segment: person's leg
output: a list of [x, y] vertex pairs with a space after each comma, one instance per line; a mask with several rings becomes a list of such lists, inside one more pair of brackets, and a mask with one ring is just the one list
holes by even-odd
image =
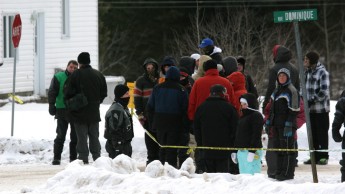
[[225, 158], [223, 159], [219, 159], [215, 160], [215, 169], [216, 167], [215, 171], [218, 173], [229, 173], [229, 158]]
[[[157, 131], [157, 141], [158, 141], [160, 145], [167, 145], [167, 142], [166, 133], [164, 132]], [[160, 148], [159, 153], [159, 158], [160, 162], [164, 165], [164, 164], [166, 161], [166, 148]]]
[[111, 140], [107, 140], [105, 146], [106, 151], [107, 151], [110, 158], [114, 159], [116, 157], [115, 153], [115, 149], [114, 148]]
[[68, 123], [66, 120], [62, 119], [57, 119], [57, 126], [56, 131], [57, 135], [54, 141], [54, 152], [53, 165], [58, 165], [60, 164], [61, 156], [62, 153], [65, 140], [66, 134], [68, 127]]
[[[145, 143], [147, 151], [147, 160], [146, 165], [147, 165], [151, 162], [155, 160], [159, 160], [159, 152], [160, 148], [158, 144], [153, 140], [152, 140], [150, 136], [145, 133], [144, 137], [145, 141]], [[158, 141], [157, 137], [157, 133], [153, 132], [150, 132], [151, 135]]]
[[[319, 133], [318, 134], [318, 138], [321, 151], [322, 150], [328, 150], [329, 140], [328, 136], [329, 124], [329, 113], [320, 113], [318, 117], [319, 117], [317, 126], [319, 127], [318, 129]], [[320, 159], [327, 159], [328, 161], [329, 157], [328, 152], [319, 152]], [[327, 164], [325, 163], [318, 163], [321, 164]], [[319, 159], [318, 161], [320, 162]]]
[[70, 123], [70, 141], [69, 145], [70, 153], [70, 162], [75, 161], [73, 160], [77, 159], [77, 148], [76, 150], [77, 142], [77, 136], [74, 125], [73, 123]]
[[[343, 151], [342, 154], [342, 158], [339, 163], [340, 163], [341, 167], [340, 169], [341, 173], [341, 182], [345, 182], [345, 154]], [[343, 135], [342, 145], [342, 149], [345, 149], [345, 131]]]
[[[267, 150], [266, 153], [267, 172], [268, 177], [271, 178], [275, 178], [275, 177], [277, 173], [277, 168], [278, 152], [274, 151]], [[272, 128], [271, 131], [270, 136], [268, 140], [268, 144], [267, 148], [269, 149], [274, 148], [278, 148], [279, 144], [279, 140], [276, 131], [275, 133], [275, 129]]]
[[[178, 149], [179, 166], [180, 167], [181, 167], [183, 163], [189, 156], [189, 154], [187, 154], [188, 149], [186, 148], [180, 148], [182, 149]], [[188, 146], [190, 139], [189, 133], [181, 133], [180, 142], [180, 144], [178, 145], [184, 146]]]
[[[166, 151], [166, 161], [172, 166], [176, 168], [177, 168], [177, 149], [175, 148], [167, 148]], [[167, 140], [166, 145], [178, 145], [180, 141], [181, 134], [177, 132], [168, 132], [166, 136]]]
[[[277, 180], [281, 180], [281, 181], [285, 180], [292, 179], [294, 178], [295, 166], [295, 157], [296, 153], [293, 151], [283, 151], [278, 154], [278, 171], [280, 171], [280, 175], [279, 173], [276, 177]], [[294, 149], [295, 141], [293, 136], [291, 137], [285, 137], [281, 135], [280, 136], [280, 148], [293, 149]]]
[[[312, 135], [314, 149], [316, 150], [320, 148], [319, 139], [318, 137], [320, 136], [319, 134], [318, 127], [319, 129], [318, 123], [319, 125], [318, 120], [317, 113], [310, 113], [310, 120]], [[320, 152], [314, 152], [315, 154], [315, 161], [316, 163], [321, 159]]]
[[96, 123], [91, 123], [88, 125], [89, 129], [88, 131], [89, 139], [89, 148], [92, 155], [94, 161], [98, 158], [100, 157], [101, 151], [101, 147], [99, 139], [99, 122], [94, 122]]
[[89, 151], [87, 143], [88, 127], [86, 124], [79, 123], [75, 122], [77, 123], [74, 123], [75, 129], [77, 136], [78, 142], [77, 140], [77, 145], [78, 159], [83, 160], [84, 163], [88, 163], [88, 159]]
[[205, 159], [204, 157], [203, 161], [205, 166], [204, 172], [211, 173], [216, 173], [216, 169], [214, 160], [210, 159]]

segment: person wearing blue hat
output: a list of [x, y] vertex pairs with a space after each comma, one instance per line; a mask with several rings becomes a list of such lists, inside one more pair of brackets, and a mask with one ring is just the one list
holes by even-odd
[[209, 38], [204, 38], [199, 45], [200, 50], [201, 49], [204, 54], [209, 56], [217, 62], [217, 64], [222, 64], [222, 57], [221, 55], [222, 49], [218, 48], [220, 47], [215, 46], [213, 40]]

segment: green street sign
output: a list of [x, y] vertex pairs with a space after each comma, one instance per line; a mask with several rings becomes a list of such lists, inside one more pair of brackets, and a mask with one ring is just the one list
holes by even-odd
[[297, 21], [304, 21], [317, 20], [317, 9], [307, 9], [303, 10], [294, 10], [280, 11], [276, 11], [273, 13], [274, 17], [274, 23], [292, 22]]

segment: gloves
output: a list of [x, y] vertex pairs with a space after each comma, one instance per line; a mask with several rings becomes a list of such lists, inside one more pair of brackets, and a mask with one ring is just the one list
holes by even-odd
[[248, 162], [252, 162], [254, 160], [255, 154], [256, 153], [248, 152], [247, 159]]
[[285, 122], [285, 125], [283, 135], [285, 137], [292, 137], [292, 133], [293, 135], [292, 130], [292, 123], [290, 122]]
[[54, 104], [49, 104], [49, 114], [53, 116], [56, 115], [56, 108]]
[[237, 154], [235, 153], [231, 153], [231, 157], [232, 161], [236, 164], [238, 163], [237, 156]]
[[335, 142], [341, 142], [342, 141], [342, 137], [339, 131], [340, 130], [336, 130], [332, 129], [332, 136]]
[[138, 119], [142, 126], [144, 127], [146, 120], [145, 116], [142, 114], [141, 113], [138, 117]]
[[292, 127], [285, 126], [284, 129], [284, 134], [283, 132], [284, 137], [292, 137]]

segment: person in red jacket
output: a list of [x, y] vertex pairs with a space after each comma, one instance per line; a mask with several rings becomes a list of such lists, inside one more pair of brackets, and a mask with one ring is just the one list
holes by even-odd
[[230, 83], [227, 79], [220, 76], [219, 77], [219, 73], [217, 69], [217, 62], [214, 60], [209, 60], [204, 63], [205, 76], [198, 79], [194, 84], [191, 91], [189, 99], [188, 114], [188, 116], [190, 120], [194, 120], [194, 115], [198, 106], [202, 103], [209, 97], [209, 92], [212, 85], [218, 84], [222, 85], [226, 88], [228, 96], [228, 101], [233, 105], [235, 104], [235, 100], [234, 95], [233, 88]]
[[239, 99], [241, 96], [242, 95], [247, 93], [246, 86], [245, 88], [246, 84], [245, 76], [240, 72], [234, 72], [227, 77], [227, 78], [231, 83], [233, 87], [234, 91], [235, 102], [234, 106], [240, 116], [241, 113], [240, 108], [241, 110], [241, 105]]

